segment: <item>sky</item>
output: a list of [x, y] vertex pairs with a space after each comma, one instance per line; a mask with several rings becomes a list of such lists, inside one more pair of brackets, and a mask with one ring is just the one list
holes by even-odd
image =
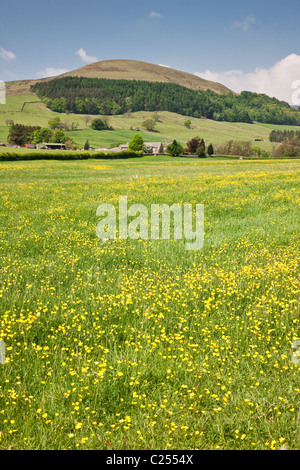
[[129, 0], [0, 0], [0, 81], [41, 78], [73, 70], [98, 60], [123, 59], [139, 60], [182, 70], [223, 84], [237, 92], [245, 90], [267, 94], [294, 104], [296, 91], [300, 88], [300, 0], [237, 0]]

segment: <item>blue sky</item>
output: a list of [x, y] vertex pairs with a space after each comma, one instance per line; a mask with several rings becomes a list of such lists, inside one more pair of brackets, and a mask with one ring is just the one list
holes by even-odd
[[[270, 94], [280, 93], [281, 83], [283, 88], [291, 87], [291, 82], [300, 78], [300, 0], [271, 1], [245, 0], [234, 1], [206, 0], [133, 0], [129, 1], [119, 0], [8, 0], [0, 0], [0, 81], [35, 78], [81, 67], [92, 61], [112, 59], [132, 59], [165, 65], [219, 81], [236, 88], [249, 89], [262, 86], [269, 90]], [[275, 80], [274, 90], [267, 83]]]

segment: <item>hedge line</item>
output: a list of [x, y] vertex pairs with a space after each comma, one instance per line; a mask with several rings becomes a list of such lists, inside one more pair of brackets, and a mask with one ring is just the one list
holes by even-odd
[[143, 156], [143, 152], [124, 151], [118, 152], [99, 152], [95, 151], [91, 152], [75, 152], [69, 151], [61, 153], [51, 153], [54, 152], [50, 150], [46, 152], [40, 152], [38, 151], [22, 153], [12, 152], [5, 152], [0, 155], [0, 161], [18, 161], [41, 160], [75, 160], [98, 159], [119, 159], [134, 158], [138, 158]]

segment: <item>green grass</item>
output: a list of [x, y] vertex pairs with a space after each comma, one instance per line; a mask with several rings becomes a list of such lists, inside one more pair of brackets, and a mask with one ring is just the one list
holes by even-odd
[[[46, 162], [0, 162], [0, 234], [1, 238], [0, 339], [6, 343], [7, 362], [0, 366], [0, 449], [7, 449], [183, 449], [277, 449], [283, 445], [294, 450], [299, 449], [299, 365], [292, 363], [292, 344], [300, 335], [299, 312], [299, 160], [276, 161], [186, 160], [167, 157], [149, 157], [122, 161]], [[128, 196], [128, 204], [143, 203], [149, 208], [152, 203], [203, 203], [205, 207], [205, 237], [203, 250], [185, 251], [185, 240], [111, 240], [104, 243], [96, 237], [96, 209], [103, 201], [117, 206], [120, 194]]]
[[[110, 148], [113, 144], [118, 143], [126, 143], [130, 141], [134, 136], [137, 132], [136, 130], [122, 129], [117, 128], [114, 130], [110, 130], [96, 131], [92, 129], [83, 129], [71, 131], [67, 132], [68, 136], [78, 144], [78, 145], [83, 147], [87, 139], [92, 147], [96, 148], [101, 148], [106, 147]], [[160, 136], [160, 134], [153, 135], [149, 135], [147, 132], [139, 131], [139, 135], [146, 141], [157, 142], [164, 142], [164, 137]]]
[[[166, 141], [170, 142], [176, 139], [185, 145], [187, 141], [196, 136], [203, 138], [207, 144], [220, 145], [229, 140], [251, 141], [253, 145], [270, 152], [274, 144], [269, 142], [269, 134], [272, 129], [294, 129], [294, 126], [281, 126], [265, 124], [257, 124], [218, 122], [212, 120], [191, 118], [192, 124], [191, 129], [187, 129], [183, 124], [187, 117], [167, 112], [159, 112], [160, 119], [156, 126], [155, 132], [148, 132], [142, 127], [142, 123], [145, 119], [154, 116], [149, 112], [139, 112], [129, 115], [109, 116], [109, 124], [113, 127], [114, 131], [93, 131], [86, 119], [92, 120], [95, 116], [55, 113], [46, 108], [42, 103], [25, 104], [23, 112], [19, 112], [24, 102], [37, 100], [36, 94], [27, 95], [7, 96], [6, 105], [0, 105], [0, 142], [6, 142], [9, 129], [6, 123], [8, 119], [20, 124], [29, 125], [48, 126], [49, 120], [58, 115], [62, 122], [66, 122], [71, 130], [73, 122], [77, 124], [77, 130], [66, 132], [78, 145], [83, 146], [87, 139], [92, 147], [107, 147], [116, 142], [127, 143], [134, 134], [138, 127], [145, 141]], [[262, 138], [263, 142], [255, 142], [256, 138]]]

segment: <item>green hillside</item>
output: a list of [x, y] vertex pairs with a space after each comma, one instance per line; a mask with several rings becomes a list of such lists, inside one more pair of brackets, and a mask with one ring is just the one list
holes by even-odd
[[[187, 129], [184, 124], [186, 117], [174, 113], [164, 112], [159, 113], [159, 120], [156, 124], [155, 132], [149, 132], [142, 128], [142, 123], [145, 119], [153, 116], [152, 112], [139, 112], [128, 115], [110, 116], [109, 123], [113, 128], [113, 130], [94, 131], [90, 126], [90, 120], [94, 116], [55, 113], [49, 110], [41, 103], [26, 104], [22, 113], [17, 111], [28, 98], [26, 95], [13, 98], [8, 97], [6, 107], [11, 109], [15, 105], [15, 111], [5, 112], [0, 112], [0, 142], [6, 142], [9, 128], [5, 121], [10, 120], [20, 124], [47, 127], [48, 121], [55, 116], [59, 116], [62, 122], [68, 124], [70, 129], [65, 133], [82, 147], [87, 139], [91, 146], [98, 148], [111, 146], [115, 142], [127, 143], [139, 128], [144, 141], [170, 141], [176, 139], [184, 144], [193, 137], [197, 135], [202, 137], [207, 142], [211, 142], [215, 145], [222, 144], [229, 140], [251, 141], [254, 145], [269, 151], [274, 144], [269, 142], [269, 134], [272, 129], [294, 129], [296, 126], [280, 126], [265, 124], [258, 124], [219, 122], [206, 119], [191, 118], [191, 129]], [[72, 123], [79, 125], [76, 130], [71, 131]], [[264, 139], [258, 142], [254, 139]]]
[[255, 122], [285, 125], [298, 125], [300, 121], [300, 113], [296, 110], [292, 110], [288, 103], [262, 94], [243, 91], [238, 96], [232, 93], [220, 94], [210, 90], [194, 90], [175, 83], [166, 83], [135, 80], [77, 77], [59, 77], [46, 82], [37, 83], [30, 88], [41, 99], [50, 110], [57, 112], [69, 112], [80, 114], [119, 115], [127, 112], [148, 111], [167, 111], [183, 115], [229, 122]]
[[[93, 116], [59, 113], [54, 113], [41, 103], [27, 103], [24, 107], [23, 112], [20, 111], [24, 103], [37, 100], [36, 95], [21, 95], [17, 96], [7, 96], [6, 105], [1, 105], [0, 111], [0, 142], [6, 142], [9, 127], [6, 122], [10, 120], [20, 124], [47, 127], [50, 119], [58, 115], [71, 129], [74, 122], [78, 129], [65, 132], [80, 145], [84, 145], [87, 138], [93, 147], [104, 147], [109, 146], [115, 142], [127, 143], [137, 129], [141, 129], [143, 138], [148, 141], [163, 141], [176, 139], [184, 143], [188, 140], [197, 135], [214, 144], [222, 144], [229, 140], [250, 140], [256, 145], [267, 150], [272, 148], [272, 144], [268, 141], [271, 129], [294, 129], [294, 126], [280, 126], [265, 124], [258, 124], [219, 122], [206, 119], [191, 118], [191, 129], [187, 129], [184, 125], [186, 117], [174, 113], [164, 112], [159, 113], [160, 118], [156, 125], [156, 132], [148, 132], [141, 127], [142, 122], [147, 118], [154, 115], [150, 112], [140, 112], [124, 115], [109, 117], [109, 123], [114, 130], [95, 131], [90, 128], [90, 122]], [[264, 141], [256, 142], [257, 137]]]

